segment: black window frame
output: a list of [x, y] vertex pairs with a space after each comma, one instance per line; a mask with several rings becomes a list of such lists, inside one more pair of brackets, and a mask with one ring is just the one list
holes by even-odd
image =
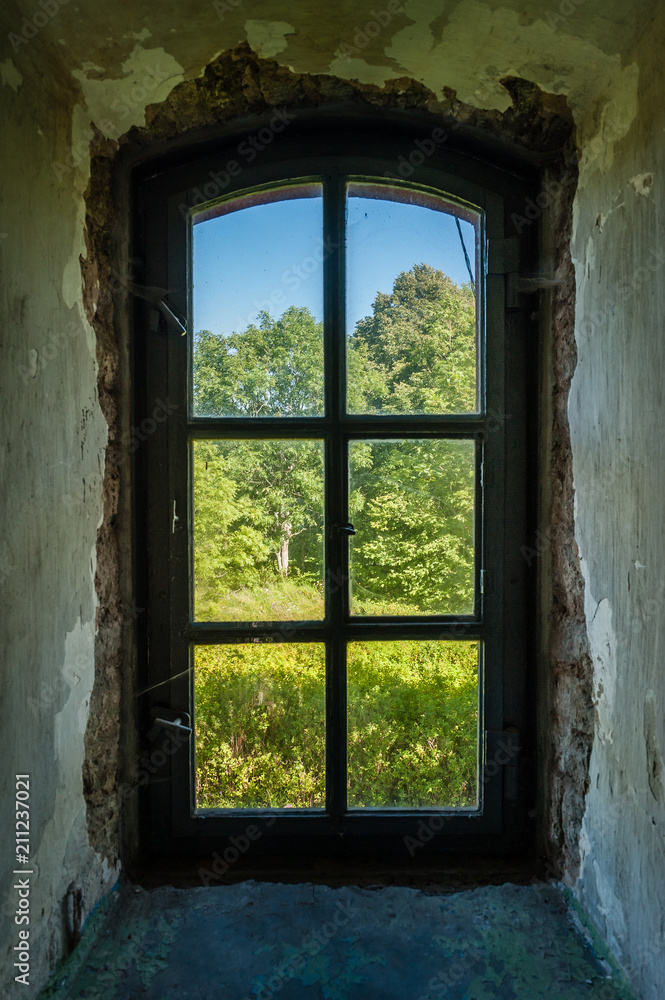
[[[438, 124], [425, 118], [356, 119], [338, 115], [323, 122], [304, 114], [231, 182], [219, 196], [322, 176], [334, 193], [324, 204], [324, 232], [342, 247], [326, 261], [325, 334], [343, 329], [343, 243], [344, 183], [351, 177], [428, 190], [482, 212], [479, 283], [487, 392], [478, 416], [344, 416], [337, 404], [344, 399], [340, 336], [326, 340], [326, 418], [291, 418], [229, 419], [189, 418], [187, 395], [187, 336], [182, 335], [188, 314], [188, 210], [203, 208], [205, 181], [230, 160], [245, 136], [262, 124], [260, 118], [188, 150], [150, 161], [134, 168], [132, 255], [142, 268], [136, 278], [148, 291], [135, 299], [132, 345], [135, 424], [150, 416], [157, 400], [167, 400], [169, 414], [133, 455], [136, 603], [148, 609], [139, 628], [138, 704], [142, 731], [154, 738], [156, 718], [187, 720], [192, 701], [191, 642], [274, 641], [281, 624], [191, 624], [182, 583], [191, 573], [189, 544], [191, 501], [182, 466], [191, 437], [270, 437], [289, 424], [290, 436], [348, 439], [354, 437], [466, 437], [475, 440], [478, 478], [482, 491], [476, 503], [481, 558], [476, 561], [476, 608], [473, 616], [348, 621], [341, 603], [337, 618], [322, 625], [301, 624], [288, 641], [326, 640], [336, 648], [327, 672], [327, 700], [345, 709], [340, 644], [349, 639], [438, 638], [479, 640], [485, 650], [480, 697], [479, 770], [481, 797], [478, 810], [438, 809], [342, 811], [339, 780], [330, 812], [192, 810], [193, 739], [180, 738], [177, 748], [142, 791], [142, 843], [151, 853], [200, 855], [217, 850], [227, 837], [241, 835], [257, 819], [263, 836], [252, 846], [252, 855], [330, 855], [373, 852], [405, 854], [405, 836], [416, 836], [423, 821], [433, 833], [427, 852], [522, 852], [531, 841], [528, 813], [535, 796], [530, 750], [534, 743], [531, 680], [527, 673], [530, 602], [526, 564], [521, 555], [530, 514], [533, 461], [529, 298], [517, 290], [518, 261], [535, 258], [535, 226], [515, 235], [509, 219], [534, 192], [534, 168], [511, 159], [488, 164], [475, 145], [452, 133], [404, 182], [395, 179], [399, 162]], [[328, 766], [346, 754], [341, 712], [329, 712]], [[340, 535], [327, 542], [336, 559], [327, 563], [335, 581], [346, 578], [347, 548]], [[347, 469], [341, 446], [327, 449], [327, 476], [343, 485]], [[346, 511], [326, 509], [326, 525], [345, 523]]]

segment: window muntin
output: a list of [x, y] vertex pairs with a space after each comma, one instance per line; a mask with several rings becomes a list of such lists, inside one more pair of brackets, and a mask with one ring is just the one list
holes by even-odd
[[[323, 226], [324, 186], [315, 182], [242, 194], [192, 215], [191, 260], [193, 315], [190, 411], [201, 429], [209, 421], [232, 434], [236, 418], [244, 417], [248, 435], [268, 416], [281, 428], [273, 437], [195, 438], [191, 446], [193, 622], [281, 624], [272, 664], [318, 661], [332, 643], [302, 644], [298, 623], [365, 618], [417, 621], [439, 616], [472, 616], [477, 606], [475, 539], [479, 489], [477, 443], [470, 435], [397, 436], [394, 431], [414, 429], [402, 419], [476, 410], [478, 395], [478, 321], [473, 273], [460, 285], [422, 258], [444, 265], [462, 255], [463, 241], [451, 203], [416, 190], [355, 181], [347, 185], [344, 231], [336, 242]], [[345, 643], [339, 648], [347, 663], [349, 772], [328, 754], [328, 772], [337, 768], [336, 785], [347, 785], [351, 808], [475, 807], [479, 697], [477, 644], [465, 644], [475, 672], [467, 690], [466, 742], [434, 733], [430, 722], [398, 716], [413, 711], [414, 687], [430, 684], [432, 671], [439, 671], [432, 690], [447, 691], [459, 643], [410, 641]], [[194, 652], [195, 724], [197, 735], [196, 788], [204, 790], [196, 808], [285, 808], [326, 805], [311, 789], [321, 782], [311, 767], [298, 787], [279, 793], [278, 768], [293, 769], [272, 727], [297, 728], [286, 667], [279, 682], [256, 670], [271, 657], [264, 646], [240, 656], [240, 645], [215, 645], [219, 674], [217, 707], [210, 697], [209, 647]], [[338, 405], [326, 414], [321, 400], [334, 398], [327, 384], [324, 344], [344, 346], [343, 328], [322, 322], [325, 252], [302, 257], [305, 248], [346, 245], [344, 276], [348, 303], [359, 303], [358, 285], [383, 279], [392, 287], [375, 289], [369, 316], [358, 319], [346, 341], [347, 374]], [[401, 770], [420, 761], [422, 781], [397, 780], [392, 791], [382, 790], [381, 766]], [[384, 730], [399, 729], [369, 765], [371, 733], [381, 733], [380, 711], [398, 713], [382, 722]], [[383, 674], [383, 685], [397, 685], [402, 694], [363, 689], [361, 664]], [[392, 435], [379, 438], [360, 430], [363, 414], [391, 420]], [[210, 761], [225, 759], [229, 792], [210, 790]], [[268, 689], [280, 692], [267, 700], [275, 709], [262, 734], [249, 735]], [[300, 438], [296, 418], [319, 420], [328, 440]], [[339, 479], [324, 474], [326, 447], [344, 458], [346, 469]], [[246, 674], [243, 705], [222, 665], [231, 663]], [[478, 214], [465, 209], [464, 227], [477, 244]], [[295, 302], [280, 291], [296, 276], [302, 299]], [[455, 774], [459, 789], [431, 777], [437, 768]], [[251, 298], [258, 312], [239, 323], [233, 318]], [[401, 302], [385, 316], [385, 299], [400, 286]], [[329, 712], [342, 711], [334, 685], [328, 685]], [[208, 314], [217, 332], [198, 330], [197, 317]], [[332, 518], [324, 554], [326, 511], [345, 515]], [[233, 730], [232, 718], [246, 720], [244, 736]], [[443, 727], [447, 694], [436, 699]], [[360, 403], [345, 417], [343, 401]], [[300, 280], [312, 276], [310, 289], [301, 292]], [[309, 701], [301, 697], [302, 714], [307, 717]], [[381, 222], [389, 249], [381, 248]], [[226, 717], [227, 732], [213, 720]], [[346, 312], [349, 333], [354, 307]], [[377, 788], [367, 787], [370, 771]], [[455, 752], [465, 758], [450, 765]]]
[[[354, 135], [346, 128], [335, 137], [328, 128], [312, 141], [307, 129], [243, 172], [226, 201], [239, 203], [245, 195], [259, 204], [279, 188], [321, 183], [327, 252], [323, 261], [325, 406], [318, 416], [190, 416], [190, 393], [182, 390], [194, 325], [185, 338], [168, 317], [170, 303], [184, 317], [190, 265], [187, 205], [195, 217], [223, 212], [222, 202], [200, 207], [203, 177], [216, 166], [223, 150], [164, 174], [144, 173], [139, 194], [147, 207], [135, 254], [146, 259], [145, 285], [170, 290], [161, 318], [147, 306], [139, 310], [139, 340], [145, 332], [145, 406], [165, 392], [177, 406], [174, 416], [152, 436], [139, 456], [147, 490], [149, 602], [149, 642], [145, 696], [152, 706], [150, 718], [169, 704], [172, 719], [194, 704], [194, 650], [201, 645], [322, 643], [326, 649], [325, 808], [274, 809], [256, 853], [282, 849], [298, 852], [310, 844], [333, 854], [340, 845], [362, 852], [379, 832], [387, 849], [403, 852], [403, 833], [417, 834], [419, 820], [429, 812], [440, 833], [427, 848], [501, 850], [525, 824], [520, 778], [516, 778], [515, 749], [505, 767], [502, 746], [519, 747], [519, 728], [525, 725], [525, 577], [518, 555], [526, 533], [525, 463], [526, 459], [525, 326], [532, 305], [516, 293], [515, 275], [503, 275], [518, 257], [510, 239], [510, 213], [519, 209], [528, 186], [528, 174], [502, 169], [450, 149], [429, 159], [413, 182], [385, 181], [409, 141], [408, 131], [389, 140], [378, 130], [370, 142], [364, 129]], [[357, 182], [449, 200], [464, 222], [467, 209], [477, 218], [476, 275], [477, 363], [477, 411], [468, 413], [347, 413], [345, 379], [346, 187]], [[289, 437], [324, 441], [328, 490], [325, 513], [326, 618], [316, 621], [193, 621], [187, 567], [193, 559], [189, 519], [194, 517], [187, 471], [193, 441], [283, 439]], [[472, 615], [367, 616], [350, 614], [348, 587], [348, 507], [349, 441], [411, 438], [474, 441], [476, 458], [474, 509], [474, 607]], [[353, 642], [434, 641], [471, 643], [478, 648], [477, 713], [477, 802], [467, 807], [351, 806], [347, 784], [348, 650]], [[194, 739], [168, 762], [173, 782], [151, 781], [147, 792], [152, 828], [170, 839], [171, 850], [213, 851], [215, 838], [241, 834], [248, 821], [246, 808], [196, 809]], [[519, 254], [533, 253], [526, 230], [519, 239]]]

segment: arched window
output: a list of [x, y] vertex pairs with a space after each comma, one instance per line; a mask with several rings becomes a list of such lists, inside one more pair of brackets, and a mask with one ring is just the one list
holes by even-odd
[[526, 312], [515, 282], [520, 244], [505, 227], [528, 193], [527, 179], [455, 147], [445, 128], [331, 121], [325, 127], [271, 120], [172, 164], [139, 170], [136, 256], [145, 261], [146, 295], [136, 317], [135, 348], [139, 413], [161, 404], [167, 413], [137, 457], [136, 480], [145, 502], [145, 601], [149, 610], [144, 656], [147, 723], [172, 733], [171, 774], [149, 783], [149, 814], [167, 849], [199, 853], [226, 836], [247, 841], [253, 852], [406, 850], [414, 857], [420, 846], [505, 850], [526, 837], [526, 629], [525, 563], [519, 552], [526, 536], [527, 492]]

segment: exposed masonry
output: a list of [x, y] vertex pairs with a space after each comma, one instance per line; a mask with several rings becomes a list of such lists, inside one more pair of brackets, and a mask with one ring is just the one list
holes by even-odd
[[[95, 682], [86, 737], [85, 789], [91, 846], [115, 860], [122, 806], [136, 801], [131, 789], [140, 781], [139, 751], [123, 737], [126, 760], [119, 760], [121, 691], [125, 720], [133, 719], [133, 668], [130, 655], [132, 628], [143, 610], [135, 608], [122, 563], [130, 535], [124, 525], [123, 492], [129, 487], [129, 389], [124, 372], [126, 348], [117, 318], [132, 289], [131, 266], [126, 262], [126, 224], [111, 194], [120, 153], [147, 154], [175, 142], [180, 145], [233, 120], [262, 116], [267, 120], [278, 109], [382, 109], [417, 112], [423, 121], [430, 114], [433, 128], [457, 129], [486, 144], [522, 149], [547, 161], [556, 192], [547, 205], [556, 223], [556, 260], [554, 264], [554, 345], [552, 454], [543, 458], [551, 466], [553, 498], [551, 524], [543, 529], [551, 544], [553, 595], [550, 675], [552, 720], [541, 720], [552, 727], [546, 816], [542, 818], [550, 873], [574, 875], [578, 861], [577, 842], [582, 815], [592, 737], [591, 670], [584, 619], [583, 585], [574, 537], [572, 468], [567, 413], [568, 390], [576, 362], [574, 335], [574, 277], [569, 250], [571, 209], [576, 180], [572, 120], [564, 97], [540, 93], [538, 86], [516, 78], [502, 81], [514, 104], [504, 113], [480, 110], [459, 102], [448, 88], [440, 99], [421, 84], [410, 79], [391, 80], [381, 87], [349, 82], [327, 75], [296, 74], [270, 60], [259, 59], [245, 43], [210, 64], [201, 78], [179, 84], [164, 102], [146, 108], [146, 125], [110, 142], [97, 131], [91, 143], [92, 171], [87, 200], [87, 257], [81, 261], [86, 309], [97, 334], [100, 402], [109, 427], [104, 493], [104, 519], [98, 535], [96, 591], [99, 599]], [[135, 842], [125, 840], [128, 856]]]
[[570, 250], [572, 207], [576, 183], [576, 164], [568, 163], [553, 207], [557, 282], [553, 293], [552, 382], [551, 521], [549, 525], [552, 605], [549, 626], [550, 648], [550, 719], [542, 721], [550, 726], [550, 754], [548, 762], [547, 823], [544, 833], [549, 845], [550, 874], [574, 880], [580, 870], [579, 834], [584, 813], [594, 729], [593, 674], [584, 609], [584, 584], [574, 532], [574, 491], [568, 413], [569, 390], [577, 362], [575, 335], [575, 282]]

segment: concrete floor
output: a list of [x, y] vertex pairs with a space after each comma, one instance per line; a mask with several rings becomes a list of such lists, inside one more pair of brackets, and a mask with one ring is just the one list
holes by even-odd
[[338, 888], [309, 884], [288, 885], [249, 881], [227, 886], [191, 889], [162, 888], [150, 891], [130, 886], [112, 894], [87, 924], [81, 942], [41, 995], [41, 999], [166, 1000], [353, 1000], [556, 1000], [634, 1000], [634, 995], [598, 945], [591, 945], [558, 889], [548, 884], [492, 886], [448, 894], [408, 888]]

